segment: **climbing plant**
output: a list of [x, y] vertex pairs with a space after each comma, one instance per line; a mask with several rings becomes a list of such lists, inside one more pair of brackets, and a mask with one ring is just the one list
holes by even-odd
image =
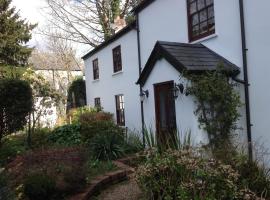
[[240, 116], [238, 109], [241, 105], [240, 96], [235, 89], [236, 84], [229, 80], [228, 76], [220, 66], [217, 70], [213, 71], [208, 71], [203, 73], [197, 74], [186, 74], [186, 77], [189, 79], [191, 84], [188, 84], [187, 88], [187, 92], [195, 97], [196, 108], [195, 113], [197, 115], [200, 126], [203, 129], [208, 133], [209, 137], [209, 145], [213, 148], [218, 148], [221, 142], [228, 141], [229, 143], [232, 131], [237, 128], [236, 123]]

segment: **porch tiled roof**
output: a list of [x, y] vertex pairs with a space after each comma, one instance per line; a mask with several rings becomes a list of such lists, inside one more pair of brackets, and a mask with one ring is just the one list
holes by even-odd
[[184, 70], [191, 72], [200, 72], [208, 70], [216, 70], [220, 64], [228, 74], [232, 76], [237, 75], [240, 71], [239, 67], [229, 61], [215, 52], [208, 48], [202, 44], [191, 44], [170, 42], [158, 41], [155, 46], [147, 62], [137, 83], [143, 85], [146, 81], [152, 70], [157, 60], [161, 58], [165, 58], [170, 64], [180, 72]]

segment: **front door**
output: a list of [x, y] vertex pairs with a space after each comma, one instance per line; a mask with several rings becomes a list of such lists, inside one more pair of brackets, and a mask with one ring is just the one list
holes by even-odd
[[176, 122], [175, 105], [175, 101], [173, 95], [174, 81], [169, 81], [171, 82], [167, 82], [156, 84], [154, 85], [155, 99], [156, 121], [157, 140], [159, 144], [166, 145], [168, 144], [168, 141], [174, 140], [174, 136], [176, 129]]

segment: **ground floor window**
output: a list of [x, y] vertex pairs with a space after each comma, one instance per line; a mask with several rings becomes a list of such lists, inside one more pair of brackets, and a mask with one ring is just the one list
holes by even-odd
[[116, 114], [117, 124], [121, 126], [125, 126], [125, 114], [124, 99], [124, 95], [120, 94], [122, 95], [117, 95], [115, 96], [116, 106]]
[[94, 104], [96, 108], [100, 108], [101, 106], [101, 101], [99, 97], [94, 99]]

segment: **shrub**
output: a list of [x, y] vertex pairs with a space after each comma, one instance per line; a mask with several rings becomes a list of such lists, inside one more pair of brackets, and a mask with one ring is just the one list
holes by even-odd
[[94, 159], [105, 160], [111, 160], [116, 159], [124, 155], [124, 138], [122, 135], [115, 133], [103, 133], [95, 136], [90, 144], [90, 149]]
[[238, 157], [235, 157], [231, 160], [233, 160], [233, 167], [237, 170], [239, 171], [240, 176], [239, 181], [242, 186], [250, 189], [254, 192], [259, 196], [268, 199], [270, 198], [270, 170], [265, 168], [256, 161], [252, 161], [252, 162], [248, 160], [247, 156], [243, 156], [239, 155]]
[[83, 139], [86, 143], [90, 143], [92, 138], [96, 135], [105, 134], [123, 134], [124, 130], [124, 129], [116, 125], [113, 121], [113, 115], [110, 113], [103, 112], [99, 112], [93, 113], [88, 112], [83, 114], [79, 117], [79, 122], [81, 126], [81, 134]]
[[144, 146], [142, 142], [142, 140], [139, 134], [134, 132], [129, 132], [127, 135], [126, 140], [125, 151], [127, 154], [141, 152], [139, 151], [143, 151], [144, 147]]
[[9, 200], [13, 200], [14, 198], [15, 200], [14, 195], [11, 190], [8, 184], [8, 182], [6, 174], [0, 170], [0, 199]]
[[75, 123], [79, 123], [79, 119], [82, 114], [89, 113], [97, 113], [97, 109], [95, 108], [93, 108], [88, 106], [85, 106], [81, 107], [72, 109], [69, 111], [67, 116], [69, 121], [70, 122]]
[[84, 165], [70, 164], [71, 165], [67, 165], [55, 166], [58, 168], [54, 169], [58, 171], [56, 182], [56, 188], [58, 193], [68, 195], [66, 194], [71, 194], [75, 193], [81, 189], [86, 185], [86, 169]]
[[[80, 78], [75, 79], [71, 84], [68, 90], [67, 105], [67, 110], [71, 110], [69, 109], [74, 108], [85, 106], [86, 104], [86, 89], [85, 82], [82, 77], [78, 77]], [[75, 101], [75, 102], [72, 101], [76, 100]]]
[[46, 146], [50, 145], [49, 144], [48, 138], [52, 132], [49, 128], [37, 128], [37, 130], [36, 128], [31, 136], [31, 147], [34, 148], [38, 148]]
[[136, 174], [136, 178], [139, 185], [146, 194], [147, 199], [185, 200], [194, 199], [224, 200], [231, 199], [244, 199], [247, 197], [256, 197], [253, 192], [242, 190], [237, 185], [239, 174], [228, 165], [221, 164], [220, 162], [213, 160], [206, 160], [198, 156], [192, 151], [183, 151], [168, 151], [161, 154], [157, 153], [150, 154], [146, 164], [140, 166]]
[[25, 81], [13, 79], [0, 79], [0, 144], [3, 137], [7, 135], [15, 132], [23, 128], [27, 121], [27, 115], [31, 112], [33, 104], [32, 90], [29, 84]]
[[55, 193], [55, 180], [51, 177], [42, 173], [37, 173], [35, 174], [30, 174], [26, 179], [24, 183], [24, 194], [31, 200], [38, 200], [36, 199], [43, 200], [47, 200], [51, 198]]
[[25, 143], [25, 139], [24, 135], [19, 135], [21, 136], [9, 136], [4, 139], [2, 143], [2, 145], [0, 149], [0, 166], [4, 166], [14, 159], [17, 155], [19, 155], [23, 153], [27, 150], [26, 147]]
[[53, 130], [52, 134], [48, 137], [48, 140], [58, 145], [62, 145], [66, 146], [82, 144], [81, 143], [80, 127], [81, 126], [76, 124], [72, 124], [70, 125], [65, 125], [57, 128]]

